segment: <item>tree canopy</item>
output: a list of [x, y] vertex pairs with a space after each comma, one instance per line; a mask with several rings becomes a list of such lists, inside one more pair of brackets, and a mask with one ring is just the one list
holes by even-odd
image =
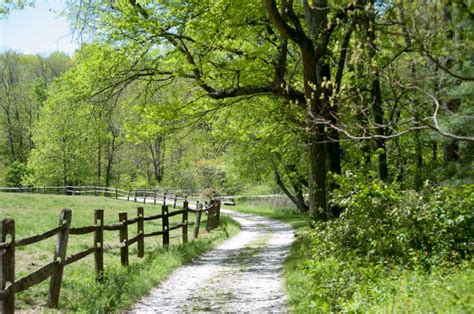
[[[176, 188], [214, 189], [225, 193], [242, 191], [248, 185], [263, 185], [286, 194], [301, 211], [309, 210], [312, 217], [336, 218], [344, 209], [333, 204], [331, 196], [340, 189], [340, 178], [349, 173], [358, 173], [369, 180], [376, 177], [387, 183], [396, 182], [406, 189], [421, 189], [425, 180], [468, 182], [472, 167], [472, 57], [472, 7], [462, 1], [416, 2], [292, 0], [218, 1], [131, 1], [69, 1], [67, 10], [75, 33], [86, 42], [71, 60], [57, 53], [47, 57], [23, 56], [10, 52], [2, 53], [2, 132], [7, 136], [2, 144], [4, 160], [21, 162], [24, 184], [76, 184], [158, 185]], [[209, 180], [209, 173], [221, 178]], [[5, 174], [11, 167], [4, 162]]]

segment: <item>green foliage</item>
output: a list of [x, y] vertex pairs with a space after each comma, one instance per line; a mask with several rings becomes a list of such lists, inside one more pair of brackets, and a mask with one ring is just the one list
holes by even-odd
[[59, 185], [82, 184], [94, 181], [90, 180], [94, 176], [95, 165], [89, 161], [96, 159], [94, 149], [97, 145], [94, 129], [88, 125], [90, 112], [83, 108], [76, 110], [70, 106], [64, 106], [61, 100], [55, 102], [50, 99], [48, 104], [46, 104], [43, 110], [38, 124], [36, 133], [33, 138], [37, 146], [32, 151], [28, 164], [30, 174], [26, 181], [30, 185]]
[[295, 313], [319, 313], [338, 312], [361, 313], [424, 313], [428, 311], [436, 313], [467, 313], [472, 312], [474, 305], [473, 291], [474, 273], [471, 262], [452, 268], [438, 268], [428, 272], [421, 270], [412, 270], [401, 267], [386, 267], [380, 264], [360, 264], [349, 261], [343, 262], [333, 255], [315, 258], [308, 253], [312, 248], [310, 237], [303, 231], [293, 245], [285, 266], [285, 276], [289, 294], [289, 305]]
[[[354, 179], [341, 181], [341, 190], [334, 195], [334, 202], [346, 209], [340, 219], [317, 225], [314, 234], [315, 245], [318, 249], [318, 256], [323, 256], [328, 253], [334, 253], [344, 261], [361, 259], [364, 263], [381, 263], [385, 265], [407, 265], [428, 267], [438, 265], [455, 263], [472, 255], [473, 249], [469, 239], [474, 233], [474, 215], [472, 211], [474, 204], [474, 185], [468, 185], [449, 187], [427, 187], [420, 193], [413, 191], [401, 191], [393, 184], [389, 186], [376, 181], [365, 184], [360, 182], [354, 186]], [[350, 185], [356, 188], [350, 193], [340, 192], [350, 190]]]
[[[472, 289], [474, 274], [472, 270], [474, 217], [472, 210], [474, 203], [474, 185], [439, 187], [426, 185], [421, 192], [399, 190], [395, 185], [388, 185], [375, 181], [365, 183], [355, 176], [338, 179], [341, 189], [334, 194], [334, 202], [346, 208], [339, 219], [316, 223], [314, 229], [301, 231], [290, 255], [285, 271], [290, 294], [290, 304], [296, 312], [366, 312], [371, 313], [392, 312], [399, 313], [412, 312], [421, 313], [429, 309], [434, 312], [469, 312], [474, 306], [474, 299], [463, 291]], [[349, 190], [353, 192], [341, 193]]]
[[34, 143], [32, 139], [34, 131], [34, 126], [37, 121], [46, 96], [46, 90], [53, 80], [71, 67], [71, 60], [66, 54], [58, 52], [46, 57], [20, 54], [12, 51], [7, 51], [0, 54], [0, 132], [0, 161], [7, 162], [17, 161], [26, 163]]
[[25, 8], [25, 7], [34, 5], [34, 1], [32, 0], [4, 0], [0, 5], [0, 19], [5, 18], [11, 11]]
[[27, 172], [27, 168], [25, 164], [21, 162], [17, 161], [15, 161], [8, 166], [5, 172], [5, 177], [4, 179], [6, 186], [13, 187], [20, 187], [22, 186], [23, 178], [26, 176]]

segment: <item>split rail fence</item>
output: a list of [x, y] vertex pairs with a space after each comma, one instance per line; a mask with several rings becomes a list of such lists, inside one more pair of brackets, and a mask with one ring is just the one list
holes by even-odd
[[84, 195], [103, 196], [115, 198], [127, 198], [140, 197], [144, 195], [148, 198], [159, 197], [166, 195], [169, 197], [173, 195], [186, 195], [188, 196], [199, 195], [198, 191], [190, 190], [168, 191], [170, 190], [159, 191], [153, 188], [132, 190], [127, 191], [116, 187], [92, 186], [45, 186], [41, 187], [0, 187], [0, 192], [21, 193], [50, 194], [77, 195]]
[[[104, 211], [100, 209], [94, 210], [93, 225], [81, 227], [71, 227], [72, 215], [72, 209], [63, 209], [60, 215], [58, 226], [41, 234], [31, 236], [19, 240], [15, 239], [15, 221], [11, 219], [3, 219], [2, 226], [0, 249], [1, 264], [0, 279], [0, 300], [2, 304], [0, 309], [2, 313], [13, 313], [15, 306], [15, 293], [21, 292], [50, 278], [50, 282], [47, 303], [50, 308], [57, 308], [60, 294], [64, 267], [93, 254], [96, 279], [98, 283], [102, 281], [104, 270], [104, 252], [112, 250], [120, 250], [120, 258], [122, 266], [129, 266], [129, 247], [137, 244], [137, 257], [143, 258], [145, 251], [145, 238], [158, 236], [162, 236], [162, 242], [163, 248], [168, 248], [170, 244], [170, 230], [182, 229], [182, 242], [186, 243], [188, 239], [188, 212], [196, 213], [194, 227], [193, 238], [198, 238], [202, 212], [207, 213], [207, 218], [206, 230], [210, 231], [219, 225], [220, 213], [220, 201], [212, 201], [208, 204], [197, 203], [191, 206], [185, 198], [180, 205], [182, 209], [169, 211], [165, 192], [164, 198], [158, 200], [162, 202], [161, 213], [148, 216], [145, 216], [144, 207], [138, 207], [136, 217], [129, 218], [126, 211], [118, 213], [118, 222], [111, 224], [104, 224]], [[55, 236], [57, 237], [53, 260], [34, 272], [15, 281], [15, 248], [34, 244]], [[66, 256], [67, 247], [71, 236], [93, 234], [92, 246], [82, 251]], [[118, 243], [112, 244], [104, 244], [104, 235], [105, 231], [118, 231]], [[146, 221], [161, 220], [162, 229], [146, 233], [144, 226]], [[133, 201], [150, 201], [150, 192], [133, 193]], [[171, 225], [169, 219], [171, 217], [181, 215], [181, 223]], [[136, 224], [136, 232], [135, 236], [129, 236], [129, 226]], [[156, 193], [152, 191], [153, 197], [152, 201], [155, 205], [158, 199]], [[176, 209], [178, 197], [173, 198], [173, 209]], [[118, 199], [118, 192], [116, 188], [113, 192]], [[124, 195], [130, 200], [131, 194]]]

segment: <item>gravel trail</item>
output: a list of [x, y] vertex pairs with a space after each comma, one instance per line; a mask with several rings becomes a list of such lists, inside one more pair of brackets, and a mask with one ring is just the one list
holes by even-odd
[[286, 297], [282, 274], [283, 264], [294, 237], [293, 230], [290, 225], [266, 218], [254, 215], [239, 213], [222, 209], [221, 212], [230, 216], [241, 224], [242, 228], [238, 234], [190, 264], [177, 269], [169, 278], [151, 291], [149, 295], [142, 299], [131, 308], [130, 313], [220, 312], [287, 312]]

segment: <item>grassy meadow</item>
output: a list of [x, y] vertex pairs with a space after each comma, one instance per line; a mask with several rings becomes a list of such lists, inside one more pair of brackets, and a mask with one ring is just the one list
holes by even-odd
[[[104, 253], [105, 277], [103, 284], [95, 284], [95, 277], [93, 255], [65, 267], [59, 307], [61, 311], [109, 312], [126, 309], [129, 305], [148, 292], [151, 288], [164, 279], [176, 268], [208, 250], [237, 232], [239, 228], [235, 222], [224, 216], [221, 220], [221, 227], [209, 233], [205, 232], [204, 227], [206, 220], [204, 214], [199, 239], [182, 245], [181, 229], [171, 231], [170, 236], [171, 247], [168, 251], [161, 248], [162, 236], [145, 238], [145, 259], [136, 258], [136, 245], [130, 246], [130, 266], [126, 268], [120, 265], [120, 250], [114, 250]], [[133, 203], [100, 197], [93, 197], [29, 194], [0, 193], [0, 217], [16, 219], [16, 240], [44, 232], [57, 226], [61, 209], [66, 208], [72, 209], [72, 227], [79, 227], [93, 224], [93, 209], [104, 209], [104, 224], [118, 223], [118, 212], [127, 211], [129, 218], [136, 217], [136, 207], [143, 206], [146, 216], [162, 212], [159, 205]], [[56, 237], [35, 244], [17, 248], [16, 253], [16, 278], [18, 279], [34, 271], [40, 267], [52, 261]], [[16, 309], [35, 312], [46, 309], [49, 280], [16, 295]], [[86, 235], [70, 235], [67, 256], [93, 246], [93, 234]], [[119, 231], [104, 231], [104, 244], [114, 244], [119, 242]], [[145, 232], [149, 232], [161, 230], [161, 220], [145, 221]], [[190, 213], [188, 237], [192, 238], [194, 215]], [[181, 222], [181, 214], [170, 218], [170, 225]], [[136, 224], [129, 227], [129, 238], [135, 236]]]

